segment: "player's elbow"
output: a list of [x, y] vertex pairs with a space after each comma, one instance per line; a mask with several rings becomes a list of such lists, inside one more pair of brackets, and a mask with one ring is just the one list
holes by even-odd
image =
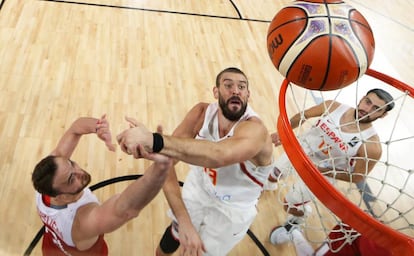
[[364, 181], [365, 177], [364, 179], [364, 176], [360, 175], [352, 175], [351, 182], [354, 183], [359, 183], [363, 181]]
[[220, 157], [216, 158], [213, 158], [209, 159], [208, 165], [207, 163], [205, 166], [205, 167], [212, 168], [218, 168], [228, 165], [228, 161], [221, 156], [221, 159]]
[[[225, 149], [220, 149], [210, 155], [209, 162], [208, 166], [205, 165], [205, 167], [212, 168], [217, 168], [230, 165], [233, 164], [242, 162], [250, 159], [254, 157], [253, 156], [257, 155], [258, 151], [252, 148], [253, 149], [245, 150], [239, 150], [239, 148], [229, 148]], [[270, 143], [270, 139], [269, 137], [269, 141]]]
[[230, 164], [234, 163], [233, 159], [234, 157], [234, 152], [229, 152], [229, 150], [217, 150], [213, 155], [212, 153], [208, 159], [207, 158], [208, 162], [203, 166], [210, 168], [217, 168], [229, 165]]
[[117, 218], [123, 221], [120, 222], [124, 223], [128, 222], [128, 221], [133, 219], [137, 217], [139, 217], [138, 216], [140, 212], [139, 210], [131, 209], [126, 209], [128, 210], [117, 211], [116, 214]]
[[115, 206], [115, 209], [114, 214], [115, 214], [117, 218], [122, 219], [124, 223], [125, 222], [134, 218], [138, 216], [141, 209], [134, 207], [130, 204], [125, 202], [119, 201], [118, 201]]
[[128, 221], [137, 217], [138, 217], [140, 211], [138, 210], [127, 210], [124, 214], [123, 219], [124, 217], [125, 221]]

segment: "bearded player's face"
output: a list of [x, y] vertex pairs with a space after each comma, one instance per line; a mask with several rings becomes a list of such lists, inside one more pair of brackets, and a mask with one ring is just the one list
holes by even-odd
[[241, 116], [245, 113], [249, 96], [248, 83], [246, 78], [243, 74], [234, 73], [226, 72], [228, 73], [223, 73], [220, 79], [220, 84], [218, 88], [218, 99], [219, 105], [224, 116], [231, 121], [235, 121], [239, 120]]

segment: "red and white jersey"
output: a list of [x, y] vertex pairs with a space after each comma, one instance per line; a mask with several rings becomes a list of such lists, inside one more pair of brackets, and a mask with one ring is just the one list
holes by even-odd
[[41, 194], [36, 191], [36, 201], [38, 213], [45, 226], [45, 233], [44, 233], [42, 249], [44, 255], [107, 255], [108, 251], [107, 246], [101, 235], [97, 242], [89, 249], [85, 251], [80, 251], [76, 248], [72, 238], [72, 225], [78, 208], [86, 204], [93, 203], [99, 203], [99, 201], [89, 188], [85, 188], [82, 196], [80, 199], [73, 203], [68, 204], [65, 208], [56, 209], [50, 205], [50, 197]]
[[341, 103], [333, 112], [318, 119], [311, 129], [301, 137], [301, 143], [306, 152], [314, 163], [319, 167], [332, 168], [335, 166], [335, 168], [352, 171], [355, 163], [354, 157], [362, 144], [362, 142], [377, 134], [373, 126], [363, 130], [353, 133], [345, 132], [341, 130], [340, 120], [343, 115], [350, 107]]
[[[223, 202], [242, 208], [250, 207], [255, 205], [263, 190], [263, 185], [272, 169], [272, 165], [266, 166], [256, 166], [250, 161], [245, 161], [240, 163], [214, 169], [197, 166], [191, 166], [191, 170], [187, 177], [187, 181], [191, 180], [195, 182], [206, 191], [209, 195], [218, 199]], [[203, 126], [196, 137], [198, 139], [213, 141], [219, 141], [233, 136], [234, 130], [239, 123], [252, 117], [259, 117], [250, 107], [247, 107], [246, 112], [225, 136], [221, 138], [219, 137], [218, 122], [218, 103], [213, 103], [208, 106], [205, 114]], [[234, 149], [234, 154], [237, 154], [237, 149]]]

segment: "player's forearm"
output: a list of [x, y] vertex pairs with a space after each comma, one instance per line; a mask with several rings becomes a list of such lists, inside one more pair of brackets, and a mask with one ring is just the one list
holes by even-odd
[[183, 200], [179, 191], [179, 194], [175, 193], [167, 192], [165, 190], [165, 195], [167, 199], [169, 205], [178, 223], [191, 222], [191, 220]]
[[290, 124], [292, 128], [293, 129], [297, 128], [302, 120], [302, 123], [306, 121], [306, 119], [302, 119], [301, 113], [298, 113], [294, 115], [290, 120]]
[[325, 176], [330, 177], [335, 179], [344, 181], [349, 182], [357, 183], [363, 179], [363, 176], [361, 175], [351, 173], [346, 170], [336, 169], [334, 170], [326, 168], [319, 168], [319, 169]]
[[98, 121], [98, 119], [86, 117], [82, 117], [75, 120], [70, 127], [61, 138], [58, 143], [58, 144], [51, 154], [63, 156], [70, 157], [73, 152], [78, 144], [79, 141], [82, 135], [96, 132], [96, 124]]
[[174, 168], [173, 168], [168, 171], [170, 172], [169, 173], [166, 182], [164, 183], [163, 190], [164, 194], [171, 209], [177, 219], [178, 223], [181, 223], [187, 221], [191, 221], [183, 200], [181, 195], [181, 191], [179, 186], [177, 177]]
[[79, 135], [87, 134], [91, 133], [95, 133], [96, 131], [97, 121], [98, 123], [99, 119], [90, 117], [81, 117], [79, 118], [73, 122], [69, 130], [73, 133]]
[[184, 162], [205, 167], [214, 168], [228, 164], [227, 157], [228, 150], [214, 142], [203, 140], [195, 140], [191, 138], [179, 138], [172, 136], [163, 136], [164, 140], [164, 146], [161, 153]]
[[121, 216], [124, 215], [128, 215], [128, 218], [137, 216], [140, 211], [158, 194], [167, 176], [167, 172], [165, 168], [161, 168], [154, 163], [149, 168], [142, 177], [135, 181], [130, 185], [123, 191], [118, 199], [115, 207], [116, 209], [116, 213]]

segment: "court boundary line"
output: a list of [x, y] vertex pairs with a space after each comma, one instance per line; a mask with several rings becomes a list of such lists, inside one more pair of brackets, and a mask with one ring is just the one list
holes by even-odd
[[[233, 20], [249, 21], [254, 22], [270, 23], [271, 21], [268, 20], [252, 19], [240, 17], [234, 17], [217, 15], [203, 14], [187, 12], [171, 11], [168, 10], [154, 9], [136, 7], [126, 6], [113, 5], [103, 4], [89, 3], [73, 1], [65, 0], [38, 0], [41, 1], [58, 3], [69, 4], [75, 4], [80, 5], [97, 7], [116, 8], [121, 9], [132, 10], [152, 12], [171, 14], [185, 15], [202, 17], [213, 18]], [[235, 5], [236, 11], [238, 12], [239, 16], [240, 14], [236, 6]]]
[[1, 0], [0, 3], [0, 12], [2, 8], [6, 0]]

